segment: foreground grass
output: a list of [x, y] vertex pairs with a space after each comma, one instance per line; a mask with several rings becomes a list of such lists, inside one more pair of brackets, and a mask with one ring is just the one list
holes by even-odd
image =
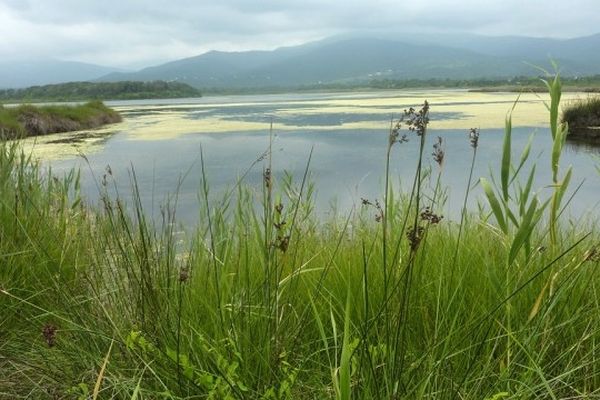
[[[110, 170], [99, 185], [103, 194], [99, 206], [88, 206], [79, 196], [76, 172], [58, 180], [21, 154], [16, 146], [5, 145], [0, 152], [0, 345], [0, 398], [239, 399], [341, 399], [458, 398], [462, 399], [595, 398], [600, 395], [599, 237], [595, 224], [566, 224], [559, 221], [570, 174], [559, 169], [559, 156], [565, 133], [556, 122], [552, 127], [557, 149], [553, 194], [547, 199], [535, 197], [528, 182], [535, 172], [523, 172], [528, 149], [514, 166], [511, 160], [509, 121], [499, 177], [481, 181], [492, 211], [466, 212], [455, 223], [441, 217], [443, 169], [429, 175], [424, 168], [428, 105], [419, 110], [410, 110], [390, 131], [389, 151], [401, 151], [402, 128], [410, 127], [410, 138], [421, 142], [421, 155], [412, 191], [400, 195], [386, 184], [381, 200], [365, 199], [360, 210], [324, 221], [318, 219], [310, 199], [312, 188], [307, 179], [275, 181], [267, 152], [262, 192], [257, 195], [240, 184], [220, 202], [210, 202], [206, 180], [200, 194], [200, 223], [195, 234], [183, 241], [174, 230], [176, 196], [163, 209], [161, 222], [146, 220], [133, 179], [131, 205], [110, 195]], [[479, 132], [472, 129], [470, 154], [476, 158]], [[443, 145], [434, 148], [434, 160], [443, 166]], [[557, 102], [557, 80], [553, 84], [553, 106]], [[550, 111], [557, 123], [557, 106]]]
[[101, 101], [92, 101], [84, 104], [75, 106], [61, 105], [43, 106], [23, 105], [16, 107], [4, 107], [0, 105], [0, 139], [12, 139], [22, 137], [44, 135], [51, 133], [67, 132], [100, 127], [100, 126], [121, 121], [120, 115], [115, 111], [107, 107]]

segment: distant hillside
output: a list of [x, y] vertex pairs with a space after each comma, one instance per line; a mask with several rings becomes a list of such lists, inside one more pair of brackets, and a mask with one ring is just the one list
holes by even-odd
[[178, 82], [152, 81], [148, 82], [130, 81], [122, 81], [120, 82], [72, 82], [61, 84], [38, 86], [22, 89], [12, 89], [0, 90], [0, 100], [11, 101], [85, 101], [97, 99], [102, 100], [118, 100], [164, 98], [202, 97], [200, 91], [186, 84]]
[[285, 47], [270, 51], [221, 52], [213, 51], [193, 57], [178, 60], [132, 72], [123, 72], [112, 68], [82, 63], [46, 60], [11, 62], [0, 60], [0, 88], [16, 88], [79, 81], [150, 81], [159, 80], [184, 83], [200, 89], [223, 90], [296, 88], [302, 86], [363, 83], [376, 79], [411, 80], [450, 79], [454, 80], [505, 79], [516, 76], [536, 76], [539, 72], [532, 64], [552, 70], [550, 59], [557, 62], [564, 76], [586, 76], [600, 73], [600, 34], [572, 39], [554, 39], [511, 36], [495, 37], [467, 34], [411, 34], [389, 33], [383, 34], [356, 34], [333, 37], [299, 46]]
[[529, 61], [554, 59], [564, 62], [563, 69], [568, 69], [570, 74], [581, 74], [598, 73], [600, 58], [600, 34], [570, 39], [556, 39], [509, 36], [492, 37], [477, 35], [445, 35], [436, 38], [429, 36], [429, 42], [441, 43], [445, 46], [450, 46], [468, 50], [487, 55], [516, 58], [525, 61]]
[[170, 62], [157, 66], [145, 68], [137, 72], [125, 73], [111, 73], [97, 80], [101, 81], [136, 80], [140, 81], [163, 80], [183, 82], [198, 88], [218, 86], [227, 87], [245, 85], [248, 71], [260, 70], [280, 61], [306, 54], [316, 45], [312, 44], [278, 49], [274, 51], [261, 51], [229, 52], [211, 51], [201, 55]]
[[334, 38], [299, 46], [277, 49], [273, 51], [255, 51], [227, 53], [214, 51], [198, 56], [184, 59], [130, 73], [113, 73], [100, 78], [104, 81], [160, 79], [187, 83], [197, 88], [239, 88], [294, 87], [306, 85], [365, 82], [374, 79], [408, 80], [413, 79], [499, 79], [517, 76], [534, 76], [540, 73], [531, 64], [551, 69], [550, 58], [558, 62], [564, 75], [572, 76], [600, 74], [600, 51], [600, 35], [567, 40], [545, 39], [521, 37], [491, 37], [472, 35], [423, 35], [388, 39], [377, 37], [356, 37]]
[[600, 67], [600, 34], [569, 39], [536, 38], [532, 37], [508, 36], [487, 36], [471, 34], [446, 34], [442, 35], [426, 34], [418, 35], [404, 35], [403, 37], [413, 43], [421, 45], [436, 45], [466, 50], [480, 54], [513, 60], [520, 63], [542, 64], [547, 66], [550, 59], [555, 61], [559, 64], [562, 75], [576, 76], [598, 74]]
[[76, 81], [87, 81], [94, 80], [119, 69], [84, 63], [64, 61], [50, 60], [44, 60], [10, 61], [0, 60], [0, 89], [5, 88], [20, 88], [38, 85], [42, 85]]

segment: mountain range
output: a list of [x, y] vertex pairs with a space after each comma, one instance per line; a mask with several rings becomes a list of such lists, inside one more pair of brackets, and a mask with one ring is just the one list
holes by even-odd
[[0, 61], [0, 88], [20, 88], [38, 85], [42, 85], [60, 83], [72, 81], [88, 81], [96, 79], [110, 73], [119, 72], [120, 70], [116, 68], [78, 62], [43, 59], [27, 59], [29, 60], [7, 61]]
[[[555, 39], [512, 36], [494, 37], [468, 34], [426, 35], [407, 34], [389, 35], [350, 35], [334, 37], [293, 47], [284, 47], [269, 51], [254, 51], [232, 52], [211, 51], [204, 54], [130, 72], [110, 71], [106, 68], [85, 64], [69, 63], [67, 68], [49, 63], [37, 66], [43, 72], [33, 69], [13, 68], [10, 76], [5, 75], [6, 65], [0, 65], [0, 87], [14, 87], [70, 80], [91, 80], [108, 81], [137, 80], [141, 81], [160, 80], [184, 82], [198, 88], [224, 88], [295, 87], [306, 85], [356, 83], [379, 79], [501, 79], [519, 76], [533, 76], [541, 74], [536, 65], [552, 71], [552, 60], [558, 64], [563, 75], [576, 76], [600, 74], [600, 34], [570, 39]], [[54, 72], [57, 66], [61, 73]]]

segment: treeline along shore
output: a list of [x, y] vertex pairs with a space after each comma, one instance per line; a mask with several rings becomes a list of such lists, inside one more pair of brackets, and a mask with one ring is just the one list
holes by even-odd
[[112, 123], [120, 122], [122, 118], [118, 112], [104, 105], [101, 101], [96, 100], [79, 105], [52, 105], [44, 106], [22, 105], [15, 107], [5, 107], [0, 104], [0, 139], [13, 139], [34, 136], [96, 128]]
[[72, 82], [15, 89], [6, 89], [0, 90], [0, 101], [28, 102], [59, 101], [117, 100], [131, 100], [165, 98], [201, 97], [201, 91], [184, 83], [155, 80], [157, 81], [130, 81], [108, 82]]

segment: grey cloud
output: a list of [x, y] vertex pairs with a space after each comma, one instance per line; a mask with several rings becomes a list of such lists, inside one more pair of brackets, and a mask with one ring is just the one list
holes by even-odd
[[29, 56], [64, 58], [104, 64], [126, 66], [140, 66], [198, 54], [209, 49], [236, 50], [255, 48], [272, 48], [321, 38], [332, 34], [356, 31], [377, 31], [394, 30], [436, 32], [467, 32], [500, 35], [518, 35], [568, 37], [595, 33], [600, 10], [596, 0], [575, 0], [565, 3], [554, 0], [502, 0], [431, 0], [427, 2], [390, 0], [340, 0], [328, 1], [306, 0], [268, 0], [262, 1], [240, 0], [205, 1], [191, 0], [150, 1], [144, 0], [113, 0], [93, 1], [71, 0], [0, 0], [0, 34], [5, 40], [0, 45], [0, 56], [8, 57]]

